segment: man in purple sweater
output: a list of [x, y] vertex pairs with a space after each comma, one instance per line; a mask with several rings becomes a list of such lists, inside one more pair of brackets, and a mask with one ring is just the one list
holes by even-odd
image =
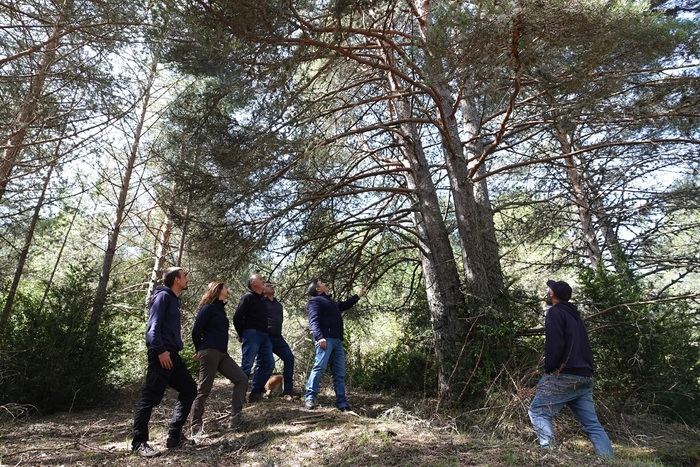
[[586, 329], [581, 317], [575, 305], [569, 303], [573, 291], [566, 282], [549, 280], [547, 284], [547, 304], [552, 305], [546, 313], [545, 324], [545, 373], [538, 383], [535, 396], [528, 412], [541, 448], [554, 448], [555, 440], [552, 419], [566, 404], [572, 410], [588, 435], [597, 454], [606, 457], [612, 457], [614, 453], [610, 440], [597, 418], [592, 396], [593, 355]]

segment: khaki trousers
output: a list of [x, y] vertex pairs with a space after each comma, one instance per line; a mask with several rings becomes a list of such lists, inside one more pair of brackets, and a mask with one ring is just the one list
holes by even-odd
[[205, 349], [198, 352], [200, 366], [197, 393], [193, 408], [192, 421], [193, 426], [202, 425], [202, 421], [206, 399], [207, 399], [211, 391], [215, 377], [218, 372], [231, 381], [234, 385], [232, 393], [231, 410], [231, 416], [235, 415], [241, 411], [244, 405], [248, 382], [248, 378], [238, 365], [228, 354], [215, 349]]

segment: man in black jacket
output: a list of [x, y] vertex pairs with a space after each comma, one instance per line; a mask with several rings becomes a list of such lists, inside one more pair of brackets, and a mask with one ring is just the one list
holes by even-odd
[[607, 435], [597, 418], [592, 396], [593, 355], [585, 326], [576, 307], [569, 302], [573, 291], [566, 282], [548, 280], [547, 303], [552, 305], [546, 313], [545, 324], [545, 373], [538, 383], [535, 396], [528, 412], [539, 441], [540, 447], [553, 449], [555, 442], [552, 419], [566, 404], [574, 413], [589, 437], [597, 454], [601, 456], [613, 457], [613, 448]]
[[141, 398], [136, 406], [134, 417], [132, 447], [132, 453], [144, 457], [152, 457], [160, 454], [147, 444], [149, 437], [148, 425], [152, 411], [161, 401], [167, 386], [171, 386], [179, 393], [165, 446], [170, 449], [178, 447], [191, 442], [182, 435], [182, 428], [188, 416], [197, 391], [197, 386], [179, 354], [183, 347], [181, 335], [180, 306], [180, 294], [187, 289], [189, 279], [187, 270], [177, 267], [170, 267], [163, 275], [164, 285], [157, 288], [149, 302], [149, 317], [146, 334], [146, 342], [148, 350], [148, 368]]
[[343, 412], [351, 409], [345, 395], [345, 360], [343, 342], [343, 322], [342, 311], [349, 309], [359, 301], [360, 297], [366, 294], [366, 289], [360, 288], [357, 295], [352, 296], [344, 302], [337, 302], [328, 296], [328, 287], [320, 279], [314, 279], [308, 287], [307, 292], [310, 297], [307, 307], [309, 326], [312, 333], [316, 351], [314, 364], [307, 383], [304, 406], [309, 409], [316, 408], [316, 397], [320, 389], [320, 382], [326, 367], [330, 364], [336, 398], [336, 407]]
[[[293, 376], [295, 359], [292, 350], [282, 335], [283, 315], [283, 306], [275, 297], [275, 286], [270, 282], [265, 282], [265, 287], [263, 291], [267, 306], [268, 330], [268, 334], [271, 342], [273, 354], [278, 356], [283, 361], [283, 396], [293, 396]], [[260, 363], [258, 358], [255, 365], [254, 375], [260, 371]]]
[[233, 323], [239, 339], [242, 343], [242, 359], [241, 368], [246, 375], [250, 376], [256, 356], [259, 362], [259, 371], [254, 373], [249, 398], [250, 403], [261, 400], [265, 384], [272, 373], [274, 366], [274, 361], [271, 342], [268, 333], [268, 318], [266, 300], [262, 294], [264, 290], [264, 282], [261, 276], [253, 273], [248, 280], [249, 291], [241, 297], [233, 317]]

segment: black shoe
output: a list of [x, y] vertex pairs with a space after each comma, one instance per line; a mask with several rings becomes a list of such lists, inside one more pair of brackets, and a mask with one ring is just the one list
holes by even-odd
[[194, 446], [196, 444], [192, 440], [185, 437], [184, 434], [180, 434], [180, 438], [170, 437], [166, 438], [166, 447], [169, 449], [174, 449], [184, 447]]
[[348, 405], [346, 406], [338, 407], [338, 411], [339, 410], [342, 412], [346, 412], [351, 411], [351, 407]]
[[154, 449], [146, 442], [142, 442], [134, 446], [133, 446], [131, 451], [133, 455], [140, 456], [140, 457], [149, 458], [158, 456], [160, 453]]
[[257, 402], [261, 401], [263, 397], [263, 393], [261, 392], [251, 392], [248, 397], [248, 402], [251, 403]]

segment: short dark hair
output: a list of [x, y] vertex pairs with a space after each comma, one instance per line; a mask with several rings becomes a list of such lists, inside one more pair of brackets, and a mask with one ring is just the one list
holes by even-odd
[[185, 270], [181, 267], [170, 267], [164, 271], [162, 278], [164, 285], [168, 287], [172, 287], [176, 278], [180, 277], [180, 272]]
[[317, 289], [319, 280], [318, 278], [313, 278], [315, 279], [312, 279], [307, 289], [307, 294], [312, 297], [314, 297], [318, 295]]

